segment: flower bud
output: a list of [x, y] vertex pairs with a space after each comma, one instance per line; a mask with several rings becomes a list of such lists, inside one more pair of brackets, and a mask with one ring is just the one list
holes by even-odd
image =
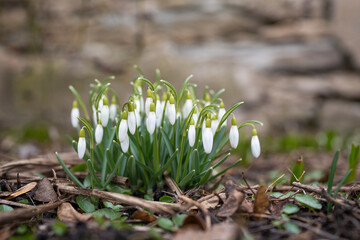
[[147, 117], [146, 124], [147, 129], [150, 135], [152, 135], [155, 129], [156, 123], [155, 105], [153, 102], [152, 102], [150, 105], [150, 109], [149, 109], [150, 111]]
[[109, 110], [108, 101], [107, 97], [104, 97], [103, 100], [103, 108], [102, 106], [100, 116], [101, 122], [103, 127], [106, 127], [108, 123], [109, 119]]
[[233, 116], [232, 121], [232, 125], [230, 129], [229, 138], [231, 147], [235, 149], [237, 148], [239, 140], [239, 132], [237, 126], [237, 124], [235, 116]]
[[116, 99], [114, 95], [112, 98], [112, 99], [110, 107], [110, 118], [112, 121], [115, 120], [115, 119], [117, 112]]
[[188, 132], [188, 139], [190, 147], [193, 147], [195, 142], [196, 136], [196, 132], [194, 123], [194, 119], [191, 119], [190, 122], [190, 124]]
[[97, 144], [100, 144], [102, 140], [103, 136], [103, 128], [101, 124], [101, 121], [99, 121], [96, 127], [95, 132], [95, 140]]
[[258, 138], [256, 129], [254, 127], [253, 131], [253, 135], [251, 141], [251, 145], [252, 155], [256, 158], [258, 158], [260, 155], [261, 150], [259, 138]]
[[206, 127], [202, 136], [203, 145], [205, 153], [209, 154], [210, 153], [211, 153], [213, 145], [213, 134], [211, 130], [211, 122], [210, 118], [207, 118], [206, 121]]
[[83, 158], [86, 150], [86, 146], [85, 133], [84, 127], [82, 128], [81, 129], [79, 133], [79, 138], [77, 148], [78, 156], [81, 160]]
[[122, 114], [122, 118], [119, 125], [118, 136], [120, 141], [123, 141], [127, 135], [128, 126], [128, 122], [127, 117], [128, 119], [128, 114], [126, 110], [124, 110]]
[[[127, 121], [129, 132], [133, 135], [135, 133], [137, 124], [137, 118], [136, 120], [137, 116], [135, 114], [134, 109], [134, 105], [135, 104], [131, 103], [128, 105], [128, 109], [129, 111]], [[140, 119], [140, 114], [139, 117]]]
[[169, 106], [168, 109], [167, 116], [171, 125], [174, 125], [176, 119], [176, 115], [175, 102], [173, 95], [171, 93], [169, 100], [169, 104], [168, 102]]
[[76, 100], [73, 102], [73, 106], [71, 112], [71, 122], [73, 127], [76, 128], [79, 126], [79, 122], [78, 118], [80, 115], [79, 110], [77, 105], [77, 101]]

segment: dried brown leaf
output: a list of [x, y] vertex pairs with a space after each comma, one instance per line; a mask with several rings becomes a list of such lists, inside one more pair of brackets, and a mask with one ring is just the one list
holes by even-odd
[[266, 185], [263, 184], [262, 186], [261, 184], [257, 191], [255, 196], [254, 209], [254, 213], [264, 213], [268, 210], [269, 202], [268, 197], [266, 193], [266, 189], [267, 189]]
[[133, 218], [142, 220], [142, 221], [150, 223], [156, 221], [157, 219], [154, 215], [146, 211], [138, 210], [136, 211], [132, 214], [132, 216]]
[[7, 198], [4, 199], [9, 200], [19, 196], [28, 192], [35, 188], [37, 186], [37, 182], [32, 182], [18, 189], [7, 197]]
[[38, 188], [35, 193], [34, 195], [34, 199], [38, 201], [47, 202], [52, 202], [56, 201], [58, 197], [53, 188], [51, 183], [50, 182], [47, 178], [43, 178], [38, 184]]
[[78, 212], [74, 209], [70, 203], [63, 203], [58, 207], [57, 214], [60, 221], [69, 222], [75, 222], [79, 221], [84, 222], [89, 220], [92, 216], [93, 215], [84, 215]]
[[217, 216], [222, 217], [228, 217], [233, 215], [237, 211], [239, 207], [242, 203], [245, 197], [245, 195], [244, 193], [237, 190], [233, 189], [230, 193], [229, 197], [227, 199], [223, 205], [222, 205], [217, 214]]
[[190, 228], [183, 228], [179, 230], [173, 238], [174, 240], [195, 239], [211, 240], [226, 239], [237, 239], [237, 232], [238, 228], [236, 224], [226, 223], [221, 223], [214, 225], [210, 230], [206, 231], [200, 231], [196, 229]]
[[184, 219], [183, 224], [183, 228], [187, 228], [194, 229], [198, 231], [199, 230], [206, 230], [206, 225], [203, 219], [198, 216], [199, 215], [190, 214]]

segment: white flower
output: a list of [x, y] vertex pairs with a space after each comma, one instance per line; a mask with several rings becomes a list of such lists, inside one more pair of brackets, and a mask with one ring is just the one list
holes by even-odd
[[112, 102], [110, 106], [110, 119], [113, 121], [115, 119], [117, 112], [116, 100], [114, 96], [112, 99]]
[[214, 136], [217, 129], [219, 124], [219, 120], [217, 114], [214, 114], [213, 119], [211, 123], [211, 129]]
[[202, 136], [203, 146], [206, 154], [207, 152], [207, 154], [211, 153], [213, 145], [213, 135], [211, 129], [211, 123], [210, 118], [207, 118], [206, 121], [206, 127]]
[[195, 124], [194, 126], [194, 121], [195, 120], [191, 119], [189, 128], [188, 133], [188, 139], [190, 147], [193, 147], [195, 142], [196, 135]]
[[159, 100], [159, 96], [157, 95], [156, 107], [155, 111], [156, 117], [156, 125], [158, 128], [161, 124], [163, 113], [163, 105], [161, 101]]
[[261, 149], [259, 139], [257, 135], [257, 132], [255, 128], [253, 130], [253, 135], [251, 141], [251, 145], [252, 155], [256, 158], [258, 158], [260, 155]]
[[147, 117], [146, 122], [146, 126], [148, 131], [150, 135], [152, 135], [155, 129], [156, 123], [155, 105], [154, 103], [153, 103], [150, 104], [150, 109], [149, 109], [150, 111]]
[[193, 103], [191, 97], [190, 91], [187, 91], [187, 94], [185, 102], [183, 106], [183, 119], [186, 119], [191, 111], [192, 107], [193, 107]]
[[79, 110], [77, 106], [77, 102], [75, 100], [73, 103], [73, 107], [71, 111], [71, 123], [74, 128], [77, 128], [79, 126], [79, 122], [78, 118], [80, 115]]
[[139, 114], [144, 112], [144, 102], [142, 94], [142, 88], [140, 83], [137, 87], [139, 93], [138, 106], [139, 110]]
[[207, 92], [206, 92], [204, 100], [205, 100], [204, 108], [205, 107], [207, 106], [210, 105], [211, 98], [209, 93]]
[[237, 148], [239, 140], [239, 130], [238, 132], [237, 124], [235, 116], [233, 116], [232, 121], [232, 126], [231, 126], [229, 135], [230, 143], [231, 147], [235, 149]]
[[[218, 117], [221, 122], [221, 120], [222, 118], [226, 112], [223, 101], [221, 99], [220, 108], [218, 113]], [[227, 124], [227, 119], [223, 122], [222, 126], [226, 126]]]
[[102, 96], [98, 104], [98, 110], [100, 110], [100, 112], [103, 106], [103, 104], [104, 96]]
[[127, 117], [128, 119], [128, 115], [127, 111], [124, 110], [122, 114], [122, 118], [119, 125], [118, 136], [120, 141], [123, 141], [125, 138], [127, 134], [128, 136], [127, 130], [128, 132], [128, 122]]
[[79, 136], [79, 137], [77, 148], [78, 156], [81, 160], [83, 158], [85, 153], [86, 148], [85, 131], [83, 127], [80, 131]]
[[137, 124], [137, 116], [135, 114], [134, 110], [134, 106], [132, 103], [128, 105], [128, 109], [129, 111], [127, 121], [128, 119], [128, 126], [129, 132], [133, 135], [135, 133]]
[[109, 119], [109, 113], [110, 115], [109, 110], [108, 101], [107, 97], [104, 97], [103, 102], [103, 107], [101, 109], [100, 116], [101, 122], [103, 127], [106, 127], [108, 123]]
[[198, 115], [197, 111], [198, 113], [198, 109], [197, 106], [194, 110], [194, 112], [192, 116], [192, 117], [194, 120], [194, 125], [196, 126], [198, 119]]
[[128, 151], [129, 147], [129, 136], [126, 134], [124, 139], [121, 141], [120, 140], [120, 145], [123, 152], [126, 153]]
[[92, 105], [93, 117], [94, 126], [97, 124], [98, 120], [98, 115], [96, 109], [94, 105]]
[[103, 128], [100, 122], [100, 120], [96, 127], [95, 132], [95, 140], [97, 144], [100, 144], [102, 140], [103, 136]]
[[173, 95], [172, 96], [171, 94], [170, 99], [167, 105], [168, 105], [167, 114], [167, 116], [171, 125], [174, 125], [176, 119], [176, 115], [175, 102]]
[[147, 96], [145, 102], [145, 112], [147, 117], [150, 111], [150, 105], [153, 101], [152, 96], [152, 91], [150, 89], [149, 87], [147, 91]]

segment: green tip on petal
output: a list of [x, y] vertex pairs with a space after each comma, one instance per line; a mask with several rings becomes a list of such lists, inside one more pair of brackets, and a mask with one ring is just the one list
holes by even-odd
[[74, 100], [73, 103], [72, 107], [74, 108], [78, 108], [78, 105], [76, 100]]
[[155, 103], [151, 102], [150, 105], [150, 112], [155, 112]]
[[164, 103], [167, 99], [167, 93], [163, 93], [162, 97], [162, 101], [164, 101]]
[[206, 119], [206, 128], [211, 128], [211, 121], [209, 117]]
[[101, 122], [100, 118], [98, 121], [98, 125], [102, 125]]
[[159, 94], [156, 94], [156, 100], [160, 100], [160, 98]]
[[134, 103], [130, 103], [129, 105], [128, 103], [128, 111], [130, 112], [134, 112]]
[[83, 137], [84, 139], [85, 135], [85, 129], [84, 128], [86, 127], [82, 127], [80, 130], [79, 135], [79, 137]]
[[210, 102], [211, 100], [210, 94], [208, 93], [205, 94], [205, 99], [203, 99], [207, 102]]
[[148, 88], [147, 91], [147, 96], [146, 94], [147, 98], [151, 98], [152, 96], [152, 92], [150, 88]]
[[127, 120], [128, 116], [128, 113], [125, 109], [122, 113], [122, 119]]
[[225, 106], [222, 99], [218, 99], [220, 100], [220, 108], [225, 108]]
[[169, 100], [170, 104], [174, 104], [175, 102], [174, 96], [171, 94]]
[[215, 113], [213, 116], [214, 117], [211, 119], [216, 120], [218, 119], [218, 115]]
[[187, 94], [186, 99], [191, 99], [192, 98], [191, 94], [189, 90], [187, 90]]
[[194, 125], [195, 123], [194, 119], [192, 118], [191, 117], [190, 124], [190, 125]]
[[237, 121], [235, 116], [234, 114], [232, 119], [231, 123], [232, 121], [232, 126], [236, 126], [237, 125]]
[[195, 107], [194, 110], [194, 114], [197, 114], [197, 107]]
[[103, 101], [103, 105], [108, 105], [108, 98], [105, 96], [104, 95]]
[[257, 136], [257, 131], [254, 127], [252, 131], [253, 136]]
[[116, 104], [116, 97], [114, 96], [112, 96], [111, 104]]

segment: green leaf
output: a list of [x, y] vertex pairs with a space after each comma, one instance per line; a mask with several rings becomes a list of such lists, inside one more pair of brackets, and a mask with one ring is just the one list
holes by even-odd
[[0, 205], [0, 212], [7, 212], [15, 210], [11, 207], [7, 205]]
[[310, 195], [301, 194], [297, 194], [295, 197], [295, 200], [302, 205], [310, 209], [316, 209], [320, 210], [322, 207], [322, 206], [317, 199]]
[[64, 170], [70, 178], [73, 181], [79, 186], [83, 188], [84, 188], [84, 186], [78, 179], [69, 169], [60, 157], [57, 152], [55, 153], [58, 160], [60, 164], [63, 168]]
[[92, 204], [88, 197], [80, 195], [78, 197], [77, 195], [76, 201], [80, 208], [87, 213], [90, 213], [95, 211], [95, 207], [94, 204]]
[[171, 197], [167, 195], [162, 195], [164, 196], [160, 197], [159, 201], [162, 202], [173, 203], [174, 201], [175, 200]]
[[19, 201], [19, 203], [28, 204], [29, 204], [29, 203], [28, 199], [23, 199]]
[[189, 215], [186, 214], [176, 214], [176, 215], [172, 217], [172, 220], [175, 224], [176, 225], [179, 227], [181, 227], [185, 218]]
[[77, 165], [76, 165], [71, 168], [72, 171], [77, 172], [85, 172], [87, 170], [87, 166], [86, 163], [82, 163]]
[[283, 224], [284, 229], [289, 232], [295, 234], [299, 234], [301, 231], [297, 225], [291, 222], [287, 222]]
[[105, 217], [111, 220], [120, 219], [121, 219], [122, 214], [112, 209], [102, 208], [104, 209], [95, 210], [97, 211], [90, 213], [93, 215], [100, 217]]
[[289, 215], [292, 214], [296, 213], [300, 210], [299, 207], [293, 204], [288, 204], [284, 206], [282, 210], [284, 213]]
[[110, 208], [116, 211], [119, 211], [124, 208], [123, 207], [122, 205], [115, 205], [110, 202], [108, 202], [104, 201], [103, 203], [105, 207]]
[[331, 196], [332, 190], [333, 182], [335, 174], [337, 162], [339, 157], [339, 150], [337, 151], [336, 152], [333, 158], [333, 160], [331, 166], [329, 177], [328, 183], [328, 187], [327, 191]]
[[[294, 162], [292, 171], [294, 175], [291, 176], [290, 184], [291, 183], [297, 181], [296, 178], [299, 179], [302, 174], [304, 170], [304, 163], [302, 155], [301, 157], [300, 157]], [[302, 182], [302, 179], [298, 180], [301, 182]]]
[[158, 226], [166, 230], [171, 231], [175, 231], [177, 228], [173, 222], [169, 219], [164, 217], [161, 217], [157, 219], [157, 222]]
[[55, 235], [59, 236], [63, 236], [67, 231], [67, 227], [66, 223], [59, 221], [56, 220], [52, 225], [51, 227], [53, 232], [55, 233]]
[[349, 170], [352, 170], [350, 174], [346, 179], [345, 183], [348, 183], [356, 180], [356, 176], [357, 168], [360, 157], [360, 145], [354, 146], [356, 145], [352, 145], [350, 154], [349, 155], [348, 160], [349, 166]]
[[296, 192], [291, 191], [285, 194], [280, 192], [273, 192], [272, 191], [271, 196], [279, 199], [280, 200], [287, 198], [295, 193]]

